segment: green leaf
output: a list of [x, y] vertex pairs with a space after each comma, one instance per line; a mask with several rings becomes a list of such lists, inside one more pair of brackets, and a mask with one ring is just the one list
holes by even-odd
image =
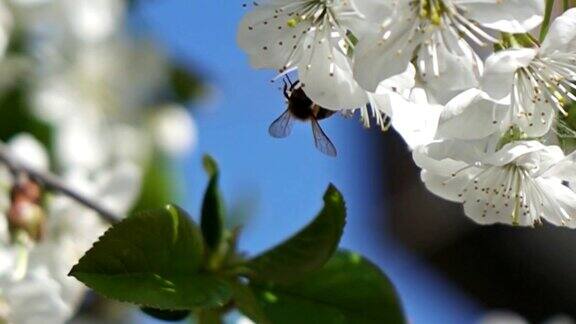
[[167, 202], [172, 200], [176, 193], [170, 172], [170, 164], [167, 158], [155, 150], [152, 154], [150, 161], [145, 168], [140, 194], [133, 210], [136, 211], [142, 211], [155, 209], [159, 206], [161, 206]]
[[233, 293], [233, 298], [236, 306], [245, 316], [249, 318], [254, 322], [260, 324], [269, 324], [270, 322], [259, 303], [259, 301], [254, 294], [250, 287], [241, 283], [235, 283], [231, 285]]
[[248, 261], [247, 267], [253, 271], [252, 279], [260, 281], [290, 281], [296, 279], [309, 272], [321, 268], [330, 258], [337, 248], [345, 225], [346, 212], [345, 203], [341, 193], [331, 184], [324, 195], [324, 207], [314, 220], [301, 231], [283, 243], [255, 258]]
[[197, 319], [196, 323], [199, 324], [221, 324], [223, 323], [221, 314], [218, 311], [214, 310], [203, 310], [197, 313]]
[[300, 281], [290, 284], [265, 285], [257, 283], [253, 284], [254, 291], [265, 314], [275, 324], [289, 324], [293, 323], [308, 324], [322, 323], [345, 324], [402, 324], [406, 322], [394, 288], [387, 277], [373, 264], [357, 254], [343, 251], [337, 253], [322, 269], [304, 276]]
[[214, 307], [224, 305], [231, 297], [230, 287], [225, 281], [213, 275], [201, 273], [201, 263], [203, 259], [204, 249], [202, 234], [198, 228], [184, 211], [174, 205], [168, 205], [163, 209], [140, 214], [125, 219], [107, 231], [81, 259], [73, 268], [70, 274], [97, 292], [109, 298], [153, 308], [176, 310], [183, 310], [198, 307]]
[[201, 216], [201, 228], [207, 247], [212, 251], [217, 250], [224, 238], [224, 208], [218, 185], [219, 175], [217, 164], [210, 156], [204, 156], [204, 164], [207, 171], [211, 177], [203, 200]]
[[148, 315], [154, 318], [162, 320], [171, 322], [180, 321], [186, 318], [190, 315], [191, 311], [187, 310], [180, 310], [176, 311], [168, 310], [161, 310], [153, 308], [143, 307], [142, 306], [141, 310]]
[[205, 170], [211, 178], [212, 177], [219, 173], [219, 169], [218, 165], [216, 161], [212, 156], [208, 155], [204, 155], [203, 158], [203, 166]]

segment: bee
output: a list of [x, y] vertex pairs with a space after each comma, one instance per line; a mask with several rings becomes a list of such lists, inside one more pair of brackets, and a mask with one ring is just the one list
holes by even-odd
[[335, 112], [324, 108], [314, 103], [305, 93], [300, 85], [299, 81], [292, 83], [288, 77], [288, 82], [284, 81], [283, 93], [289, 105], [282, 115], [272, 122], [269, 128], [269, 133], [272, 137], [279, 138], [284, 138], [290, 135], [294, 120], [306, 121], [310, 121], [314, 140], [315, 147], [324, 154], [334, 157], [338, 154], [334, 145], [319, 125], [318, 121], [332, 116]]

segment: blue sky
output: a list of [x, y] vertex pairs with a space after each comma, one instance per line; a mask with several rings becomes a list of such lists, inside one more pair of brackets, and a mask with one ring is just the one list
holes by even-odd
[[252, 212], [243, 236], [241, 247], [251, 253], [257, 253], [279, 242], [306, 224], [321, 207], [321, 197], [328, 184], [332, 182], [344, 193], [348, 207], [348, 223], [342, 242], [342, 246], [362, 253], [383, 268], [397, 286], [407, 314], [412, 323], [472, 323], [482, 310], [423, 263], [390, 239], [381, 240], [381, 226], [374, 226], [375, 217], [386, 217], [387, 207], [394, 201], [385, 201], [383, 193], [390, 189], [384, 187], [385, 157], [377, 157], [370, 151], [377, 136], [384, 136], [375, 129], [365, 131], [357, 120], [335, 117], [322, 122], [323, 127], [338, 149], [339, 157], [335, 159], [324, 156], [314, 149], [310, 127], [306, 124], [298, 124], [289, 138], [281, 140], [268, 137], [267, 126], [286, 108], [277, 84], [271, 84], [270, 79], [275, 75], [270, 71], [257, 71], [250, 68], [246, 57], [237, 46], [235, 40], [236, 26], [246, 9], [241, 2], [230, 0], [151, 0], [142, 2], [138, 14], [155, 37], [164, 43], [170, 53], [179, 59], [194, 63], [208, 78], [215, 88], [212, 99], [197, 108], [200, 141], [198, 149], [191, 157], [179, 162], [186, 180], [186, 198], [183, 204], [193, 214], [197, 213], [206, 181], [201, 166], [201, 155], [208, 152], [218, 160], [222, 170], [222, 188], [227, 201], [232, 205], [246, 200], [253, 203]]

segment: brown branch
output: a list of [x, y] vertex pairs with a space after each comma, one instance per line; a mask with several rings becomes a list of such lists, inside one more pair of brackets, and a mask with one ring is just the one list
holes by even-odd
[[40, 171], [25, 165], [10, 156], [9, 150], [2, 144], [0, 144], [0, 163], [5, 165], [16, 179], [22, 175], [26, 175], [32, 180], [41, 185], [46, 189], [65, 195], [74, 200], [78, 203], [96, 212], [106, 221], [113, 224], [119, 221], [121, 217], [108, 210], [96, 202], [82, 195], [68, 186], [56, 176], [50, 173]]

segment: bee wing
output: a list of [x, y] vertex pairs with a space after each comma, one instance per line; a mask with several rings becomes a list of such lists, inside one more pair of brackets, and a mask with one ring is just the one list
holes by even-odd
[[318, 150], [325, 154], [333, 157], [337, 157], [337, 152], [335, 147], [331, 141], [321, 128], [318, 122], [315, 118], [312, 118], [311, 121], [312, 128], [315, 145]]
[[277, 138], [284, 138], [290, 135], [292, 129], [293, 123], [293, 119], [291, 114], [289, 110], [286, 110], [283, 114], [274, 121], [271, 124], [268, 131], [271, 136]]

